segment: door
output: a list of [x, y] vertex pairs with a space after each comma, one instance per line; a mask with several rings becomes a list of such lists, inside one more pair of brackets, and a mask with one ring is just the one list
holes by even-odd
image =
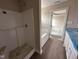
[[52, 17], [51, 20], [52, 18], [52, 23], [51, 36], [54, 36], [62, 38], [64, 37], [65, 27], [66, 29], [67, 17], [67, 9], [63, 9], [65, 10], [53, 11]]

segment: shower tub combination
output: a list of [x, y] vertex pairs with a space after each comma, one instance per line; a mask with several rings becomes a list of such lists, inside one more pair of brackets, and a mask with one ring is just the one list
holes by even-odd
[[0, 59], [29, 59], [35, 51], [34, 35], [33, 20], [34, 22], [33, 15], [33, 9], [31, 9], [21, 12], [17, 12], [8, 10], [0, 9]]

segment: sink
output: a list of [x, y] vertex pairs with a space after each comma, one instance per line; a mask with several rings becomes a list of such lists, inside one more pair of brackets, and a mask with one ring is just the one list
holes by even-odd
[[76, 28], [67, 28], [67, 31], [70, 37], [71, 42], [72, 41], [74, 47], [78, 52], [78, 29]]

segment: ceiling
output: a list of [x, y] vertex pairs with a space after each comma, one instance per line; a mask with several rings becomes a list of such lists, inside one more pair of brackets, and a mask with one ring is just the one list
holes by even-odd
[[62, 9], [64, 10], [54, 11], [53, 12], [57, 14], [66, 13], [66, 9]]
[[64, 9], [63, 10], [53, 11], [53, 15], [54, 14], [53, 16], [56, 16], [57, 14], [57, 16], [66, 15], [66, 11], [68, 10]]
[[53, 5], [58, 4], [62, 2], [66, 1], [68, 0], [41, 0], [41, 7], [43, 8]]

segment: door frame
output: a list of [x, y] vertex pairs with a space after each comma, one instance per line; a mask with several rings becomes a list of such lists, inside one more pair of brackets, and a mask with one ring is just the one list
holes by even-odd
[[[62, 38], [64, 41], [65, 35], [65, 31], [67, 27], [68, 18], [69, 14], [69, 7], [65, 7], [67, 8], [56, 10], [53, 11], [65, 10], [64, 9], [66, 10], [65, 18], [64, 19], [65, 21], [64, 24], [65, 22], [64, 26], [64, 30]], [[51, 26], [50, 24], [51, 28], [50, 31], [52, 28], [52, 22], [53, 14], [55, 13], [51, 12]], [[49, 32], [51, 33], [51, 31]], [[50, 34], [50, 35], [51, 35], [52, 34]]]
[[70, 7], [66, 7], [66, 16], [65, 20], [66, 18], [64, 29], [63, 40], [65, 39], [66, 32], [65, 32], [67, 27], [69, 14]]

